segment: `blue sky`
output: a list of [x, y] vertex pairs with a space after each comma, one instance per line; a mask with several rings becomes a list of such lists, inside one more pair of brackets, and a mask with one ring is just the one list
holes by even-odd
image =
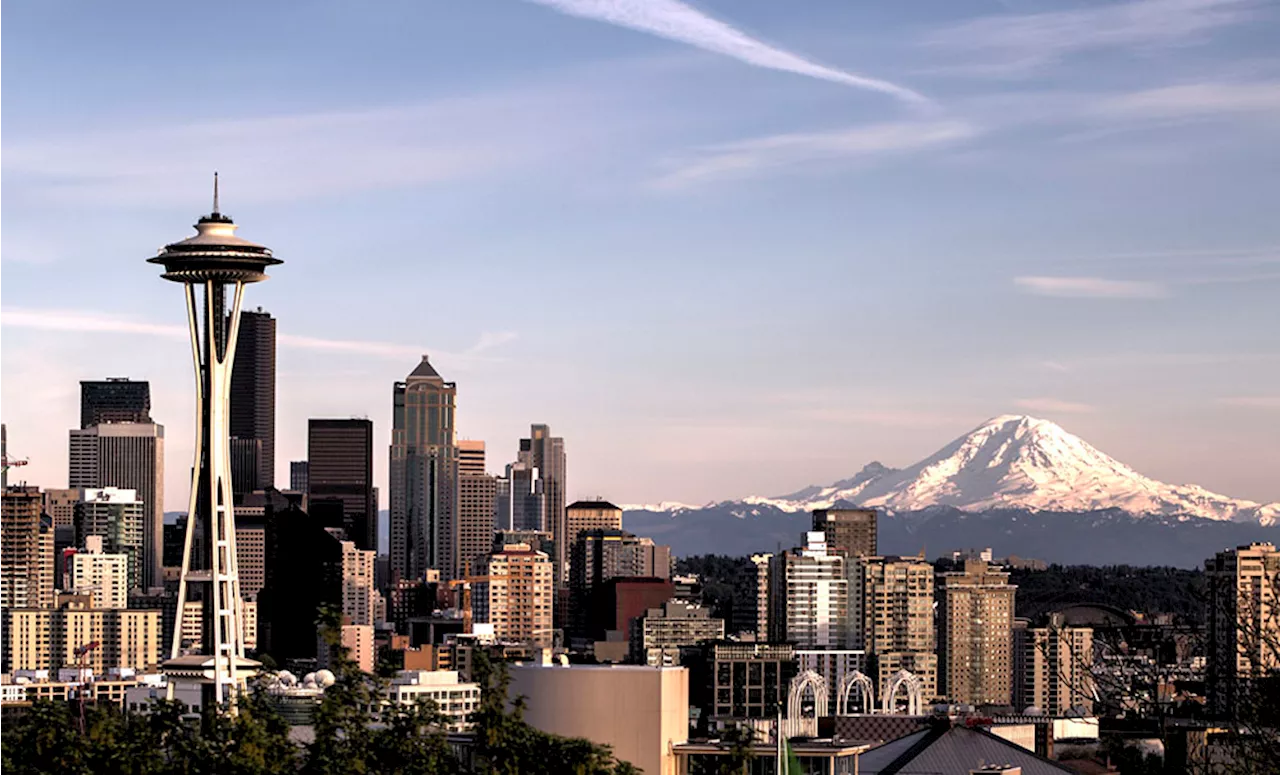
[[286, 262], [247, 297], [279, 317], [278, 482], [304, 453], [307, 416], [370, 416], [378, 434], [377, 476], [384, 487], [391, 387], [426, 353], [459, 388], [459, 432], [488, 442], [491, 470], [508, 461], [532, 421], [567, 437], [571, 497], [602, 495], [623, 502], [714, 499], [785, 492], [847, 476], [874, 459], [905, 466], [994, 415], [1019, 411], [1050, 418], [1148, 475], [1256, 500], [1280, 501], [1280, 142], [1280, 3], [1245, 0], [893, 3], [631, 0], [477, 0], [466, 2], [162, 3], [8, 2], [3, 30], [3, 413], [14, 454], [32, 458], [25, 476], [48, 487], [66, 484], [66, 431], [77, 421], [78, 380], [123, 375], [152, 381], [155, 418], [168, 428], [168, 507], [185, 507], [193, 409], [182, 295], [143, 260], [208, 210], [211, 171], [221, 171], [224, 211]]

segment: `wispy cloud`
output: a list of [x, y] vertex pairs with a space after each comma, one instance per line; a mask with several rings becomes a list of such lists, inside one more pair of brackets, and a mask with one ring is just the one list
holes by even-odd
[[1035, 276], [1015, 277], [1015, 284], [1027, 292], [1035, 295], [1070, 298], [1121, 299], [1143, 299], [1160, 298], [1168, 295], [1168, 289], [1160, 283], [1144, 281], [1106, 279], [1094, 277]]
[[655, 181], [658, 187], [677, 188], [729, 178], [742, 178], [832, 159], [869, 157], [947, 146], [976, 136], [980, 131], [971, 124], [959, 121], [928, 121], [883, 123], [827, 132], [782, 134], [755, 138], [708, 147], [675, 164], [676, 168]]
[[1097, 117], [1129, 119], [1163, 120], [1187, 118], [1222, 117], [1247, 113], [1280, 114], [1280, 81], [1239, 83], [1225, 82], [1203, 82], [1179, 84], [1119, 95], [1101, 100], [1094, 110]]
[[[189, 333], [185, 326], [153, 323], [113, 314], [70, 310], [5, 307], [0, 313], [0, 324], [6, 327], [84, 333], [124, 334], [186, 339]], [[421, 356], [423, 347], [376, 341], [329, 339], [281, 333], [277, 335], [277, 345], [288, 348], [348, 353], [359, 355], [411, 361]], [[473, 359], [517, 337], [513, 332], [483, 332], [476, 344], [462, 353], [454, 354], [434, 352], [448, 358], [459, 360]]]
[[1269, 396], [1243, 396], [1227, 397], [1219, 399], [1217, 403], [1228, 406], [1245, 408], [1260, 409], [1280, 409], [1280, 395], [1273, 395]]
[[925, 44], [931, 48], [971, 58], [965, 64], [946, 68], [953, 73], [1008, 75], [1030, 70], [1079, 54], [1105, 49], [1135, 49], [1186, 44], [1204, 39], [1208, 33], [1251, 19], [1253, 9], [1261, 4], [1260, 0], [1134, 0], [1130, 2], [1096, 4], [1077, 9], [1023, 14], [1004, 14], [974, 19], [934, 32], [925, 39]]
[[1014, 402], [1017, 407], [1027, 411], [1054, 414], [1081, 414], [1095, 412], [1096, 408], [1092, 405], [1046, 397], [1039, 398], [1028, 398], [1018, 399]]
[[815, 408], [796, 412], [796, 416], [801, 419], [823, 423], [911, 429], [927, 429], [953, 426], [958, 422], [964, 422], [968, 419], [960, 416], [926, 410], [894, 409], [861, 409]]
[[536, 3], [569, 15], [595, 20], [644, 32], [733, 58], [754, 66], [788, 72], [888, 94], [913, 105], [927, 105], [931, 102], [918, 92], [891, 82], [821, 65], [796, 54], [767, 44], [726, 23], [713, 18], [678, 0], [531, 0]]

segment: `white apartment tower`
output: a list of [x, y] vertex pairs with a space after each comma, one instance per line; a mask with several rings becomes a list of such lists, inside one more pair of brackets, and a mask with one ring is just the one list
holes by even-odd
[[771, 588], [769, 625], [771, 641], [794, 643], [798, 648], [847, 648], [852, 640], [849, 625], [849, 583], [846, 577], [846, 558], [828, 551], [824, 533], [812, 531], [806, 534], [806, 545], [803, 549], [784, 552], [771, 558], [769, 582]]

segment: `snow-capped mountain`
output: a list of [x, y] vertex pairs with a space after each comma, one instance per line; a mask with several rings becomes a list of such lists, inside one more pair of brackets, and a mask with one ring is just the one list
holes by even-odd
[[[1115, 509], [1134, 516], [1151, 515], [1280, 524], [1280, 503], [1264, 504], [1227, 497], [1194, 485], [1172, 485], [1153, 480], [1105, 454], [1050, 421], [1019, 415], [1005, 415], [990, 420], [918, 463], [903, 469], [891, 469], [873, 462], [855, 476], [826, 487], [811, 487], [777, 498], [748, 497], [738, 502], [747, 507], [771, 507], [789, 513], [828, 507], [839, 501], [894, 512], [913, 512], [936, 506], [948, 506], [972, 513], [1012, 508], [1035, 512], [1089, 512]], [[627, 509], [673, 512], [689, 508], [631, 507]]]

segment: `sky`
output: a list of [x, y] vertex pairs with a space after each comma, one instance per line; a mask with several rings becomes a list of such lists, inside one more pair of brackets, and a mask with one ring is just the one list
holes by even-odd
[[166, 508], [186, 509], [194, 418], [193, 382], [182, 292], [144, 261], [210, 209], [211, 172], [220, 172], [222, 211], [284, 261], [246, 299], [278, 317], [277, 483], [288, 484], [288, 461], [304, 458], [307, 417], [368, 417], [375, 423], [375, 473], [385, 501], [392, 386], [427, 353], [445, 378], [458, 382], [458, 435], [486, 441], [491, 471], [510, 461], [532, 422], [567, 438], [569, 495], [624, 502], [703, 501], [783, 493], [849, 476], [871, 460], [905, 467], [995, 415], [1020, 412], [1050, 419], [1147, 475], [1263, 502], [1280, 501], [1280, 339], [1280, 3], [1251, 0], [1030, 1], [490, 0], [206, 4], [19, 0], [5, 4], [0, 63], [4, 123], [0, 146], [0, 414], [28, 482], [66, 486], [68, 430], [78, 422], [78, 380], [122, 376], [151, 381], [154, 418], [167, 427]]

